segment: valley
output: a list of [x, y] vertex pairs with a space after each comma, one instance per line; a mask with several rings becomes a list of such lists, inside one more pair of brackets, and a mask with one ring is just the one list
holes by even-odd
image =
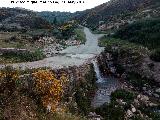
[[[50, 67], [54, 69], [66, 67], [77, 65], [77, 66], [81, 65], [86, 62], [88, 62], [89, 59], [93, 59], [97, 55], [101, 53], [104, 48], [98, 46], [98, 39], [103, 35], [96, 35], [92, 34], [88, 28], [84, 28], [84, 33], [86, 34], [86, 38], [87, 40], [85, 44], [84, 45], [72, 46], [65, 49], [59, 52], [60, 55], [56, 55], [53, 57], [46, 58], [42, 60], [33, 62], [22, 63], [12, 64], [8, 64], [16, 68], [22, 68], [23, 70], [27, 68], [29, 69], [40, 68], [46, 67]], [[0, 66], [1, 68], [6, 66], [1, 64]]]
[[112, 0], [94, 8], [83, 11], [79, 11], [74, 13], [66, 12], [54, 12], [46, 11], [38, 12], [21, 8], [0, 8], [0, 120], [159, 120], [160, 118], [160, 41], [160, 2], [157, 0]]

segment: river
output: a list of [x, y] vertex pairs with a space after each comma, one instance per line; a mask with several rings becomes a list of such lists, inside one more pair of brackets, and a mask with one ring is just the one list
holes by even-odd
[[120, 83], [119, 80], [114, 77], [110, 76], [106, 77], [103, 77], [101, 74], [96, 60], [95, 60], [91, 63], [93, 63], [95, 72], [96, 74], [97, 80], [96, 82], [97, 90], [91, 104], [92, 107], [95, 108], [99, 107], [105, 103], [109, 103], [110, 101], [110, 97], [111, 93], [120, 87]]
[[[84, 45], [83, 44], [81, 45], [75, 46], [71, 46], [59, 52], [61, 53], [57, 55], [52, 57], [46, 58], [42, 60], [30, 62], [19, 63], [7, 64], [8, 65], [12, 66], [16, 68], [26, 69], [27, 68], [31, 69], [35, 68], [48, 67], [55, 69], [58, 69], [71, 66], [79, 66], [87, 62], [88, 62], [88, 60], [93, 58], [101, 53], [104, 49], [103, 47], [99, 47], [98, 44], [98, 39], [104, 35], [102, 34], [93, 34], [88, 28], [84, 27], [84, 32], [86, 36], [86, 41]], [[0, 63], [0, 68], [2, 68], [6, 66], [7, 65], [1, 64]]]

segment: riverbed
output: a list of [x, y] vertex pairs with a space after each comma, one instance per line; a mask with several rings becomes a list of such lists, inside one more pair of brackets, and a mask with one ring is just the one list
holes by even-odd
[[93, 61], [94, 69], [96, 74], [97, 80], [96, 82], [97, 90], [91, 104], [92, 107], [95, 108], [99, 107], [105, 103], [109, 103], [110, 101], [110, 97], [111, 93], [115, 91], [116, 89], [120, 88], [120, 84], [121, 85], [119, 80], [116, 78], [112, 76], [103, 77], [101, 74], [98, 66], [97, 61]]

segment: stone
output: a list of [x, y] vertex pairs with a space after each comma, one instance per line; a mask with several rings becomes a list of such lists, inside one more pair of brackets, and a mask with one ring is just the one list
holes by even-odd
[[88, 116], [89, 120], [101, 120], [101, 116], [96, 114], [95, 112], [90, 112]]
[[128, 104], [121, 99], [117, 99], [116, 101], [121, 105], [125, 105]]
[[133, 116], [133, 115], [132, 111], [128, 109], [127, 111], [127, 115], [129, 118]]
[[131, 104], [131, 110], [133, 113], [136, 112], [136, 107], [135, 109], [134, 105]]
[[141, 88], [145, 91], [146, 91], [146, 87]]
[[155, 107], [159, 105], [156, 104], [151, 102], [152, 103], [149, 103], [150, 108], [151, 107]]
[[141, 105], [140, 104], [138, 100], [136, 99], [134, 99], [134, 104], [137, 106]]
[[143, 101], [148, 101], [149, 99], [149, 97], [144, 95], [143, 96], [142, 94], [140, 99]]
[[145, 92], [147, 93], [147, 94], [151, 96], [152, 95], [152, 91], [150, 90], [149, 90]]
[[155, 90], [155, 92], [160, 93], [160, 88], [159, 88]]
[[51, 110], [51, 105], [49, 103], [47, 106], [47, 111], [50, 112]]
[[141, 95], [138, 95], [137, 98], [140, 99], [141, 97]]
[[142, 119], [144, 117], [141, 111], [139, 110], [136, 111], [139, 113], [139, 114]]
[[157, 98], [159, 98], [160, 96], [158, 94], [154, 93], [153, 96]]
[[132, 109], [133, 114], [134, 113], [136, 112], [136, 108], [134, 106]]

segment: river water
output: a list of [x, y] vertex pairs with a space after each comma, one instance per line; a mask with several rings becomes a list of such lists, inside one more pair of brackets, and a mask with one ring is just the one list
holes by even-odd
[[92, 101], [91, 107], [92, 106], [94, 108], [100, 107], [102, 105], [107, 102], [108, 104], [110, 101], [110, 97], [111, 93], [120, 87], [120, 81], [119, 83], [118, 79], [115, 78], [110, 76], [106, 77], [104, 77], [102, 76], [100, 71], [96, 60], [92, 61], [92, 62], [94, 66], [94, 68], [96, 75], [97, 79], [96, 83], [97, 87], [98, 88]]

